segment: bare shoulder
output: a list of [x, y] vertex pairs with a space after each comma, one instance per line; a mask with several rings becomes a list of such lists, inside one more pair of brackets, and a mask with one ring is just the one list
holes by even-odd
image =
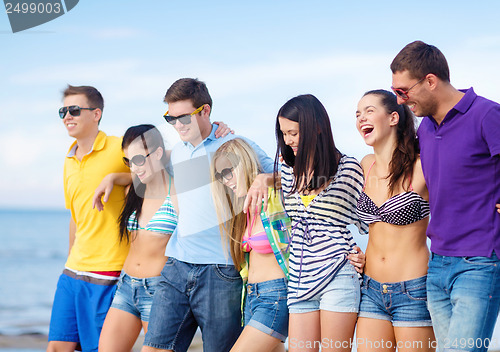
[[412, 185], [415, 191], [419, 194], [425, 199], [427, 200], [428, 198], [428, 191], [426, 186], [425, 179], [423, 173], [421, 161], [420, 157], [417, 157], [417, 158], [414, 165], [412, 181]]
[[367, 154], [361, 161], [360, 163], [363, 170], [363, 174], [364, 172], [365, 176], [368, 170], [375, 160], [375, 155], [373, 154]]

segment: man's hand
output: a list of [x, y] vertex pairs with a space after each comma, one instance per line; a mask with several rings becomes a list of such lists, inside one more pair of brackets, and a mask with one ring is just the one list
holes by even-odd
[[215, 137], [218, 138], [224, 137], [230, 133], [234, 134], [234, 130], [230, 129], [224, 122], [220, 121], [214, 121], [213, 123], [219, 126], [215, 132]]

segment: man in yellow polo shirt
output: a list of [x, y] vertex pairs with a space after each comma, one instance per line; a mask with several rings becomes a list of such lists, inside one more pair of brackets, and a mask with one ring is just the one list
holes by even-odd
[[97, 351], [100, 332], [116, 288], [116, 283], [128, 252], [128, 245], [119, 241], [118, 219], [125, 197], [123, 186], [115, 186], [109, 197], [106, 208], [101, 212], [92, 208], [92, 198], [97, 187], [105, 176], [111, 173], [129, 173], [122, 160], [121, 138], [108, 136], [98, 128], [104, 105], [103, 97], [94, 87], [69, 85], [64, 92], [64, 106], [59, 110], [59, 114], [70, 136], [76, 139], [70, 148], [65, 160], [64, 169], [64, 191], [66, 207], [72, 211], [69, 229], [69, 253], [65, 268], [59, 279], [52, 309], [47, 351], [74, 351], [79, 344], [83, 351]]

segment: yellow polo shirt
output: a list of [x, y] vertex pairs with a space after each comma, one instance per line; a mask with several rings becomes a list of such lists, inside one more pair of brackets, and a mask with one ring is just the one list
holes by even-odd
[[99, 130], [91, 151], [80, 160], [75, 157], [76, 141], [71, 145], [64, 164], [64, 191], [66, 208], [71, 210], [72, 217], [76, 224], [76, 231], [74, 243], [66, 263], [67, 268], [79, 271], [117, 271], [121, 270], [129, 249], [128, 244], [119, 242], [119, 231], [118, 220], [125, 198], [124, 187], [115, 185], [108, 201], [101, 212], [96, 209], [92, 209], [92, 201], [96, 188], [108, 173], [129, 172], [122, 159], [123, 155], [121, 148], [121, 138], [107, 135]]

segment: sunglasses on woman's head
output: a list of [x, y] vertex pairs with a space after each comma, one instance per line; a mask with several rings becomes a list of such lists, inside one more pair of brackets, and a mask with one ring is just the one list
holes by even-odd
[[59, 115], [62, 120], [65, 116], [68, 111], [70, 115], [75, 117], [81, 115], [81, 110], [94, 110], [98, 108], [83, 108], [76, 105], [71, 105], [73, 106], [61, 107], [59, 110]]

